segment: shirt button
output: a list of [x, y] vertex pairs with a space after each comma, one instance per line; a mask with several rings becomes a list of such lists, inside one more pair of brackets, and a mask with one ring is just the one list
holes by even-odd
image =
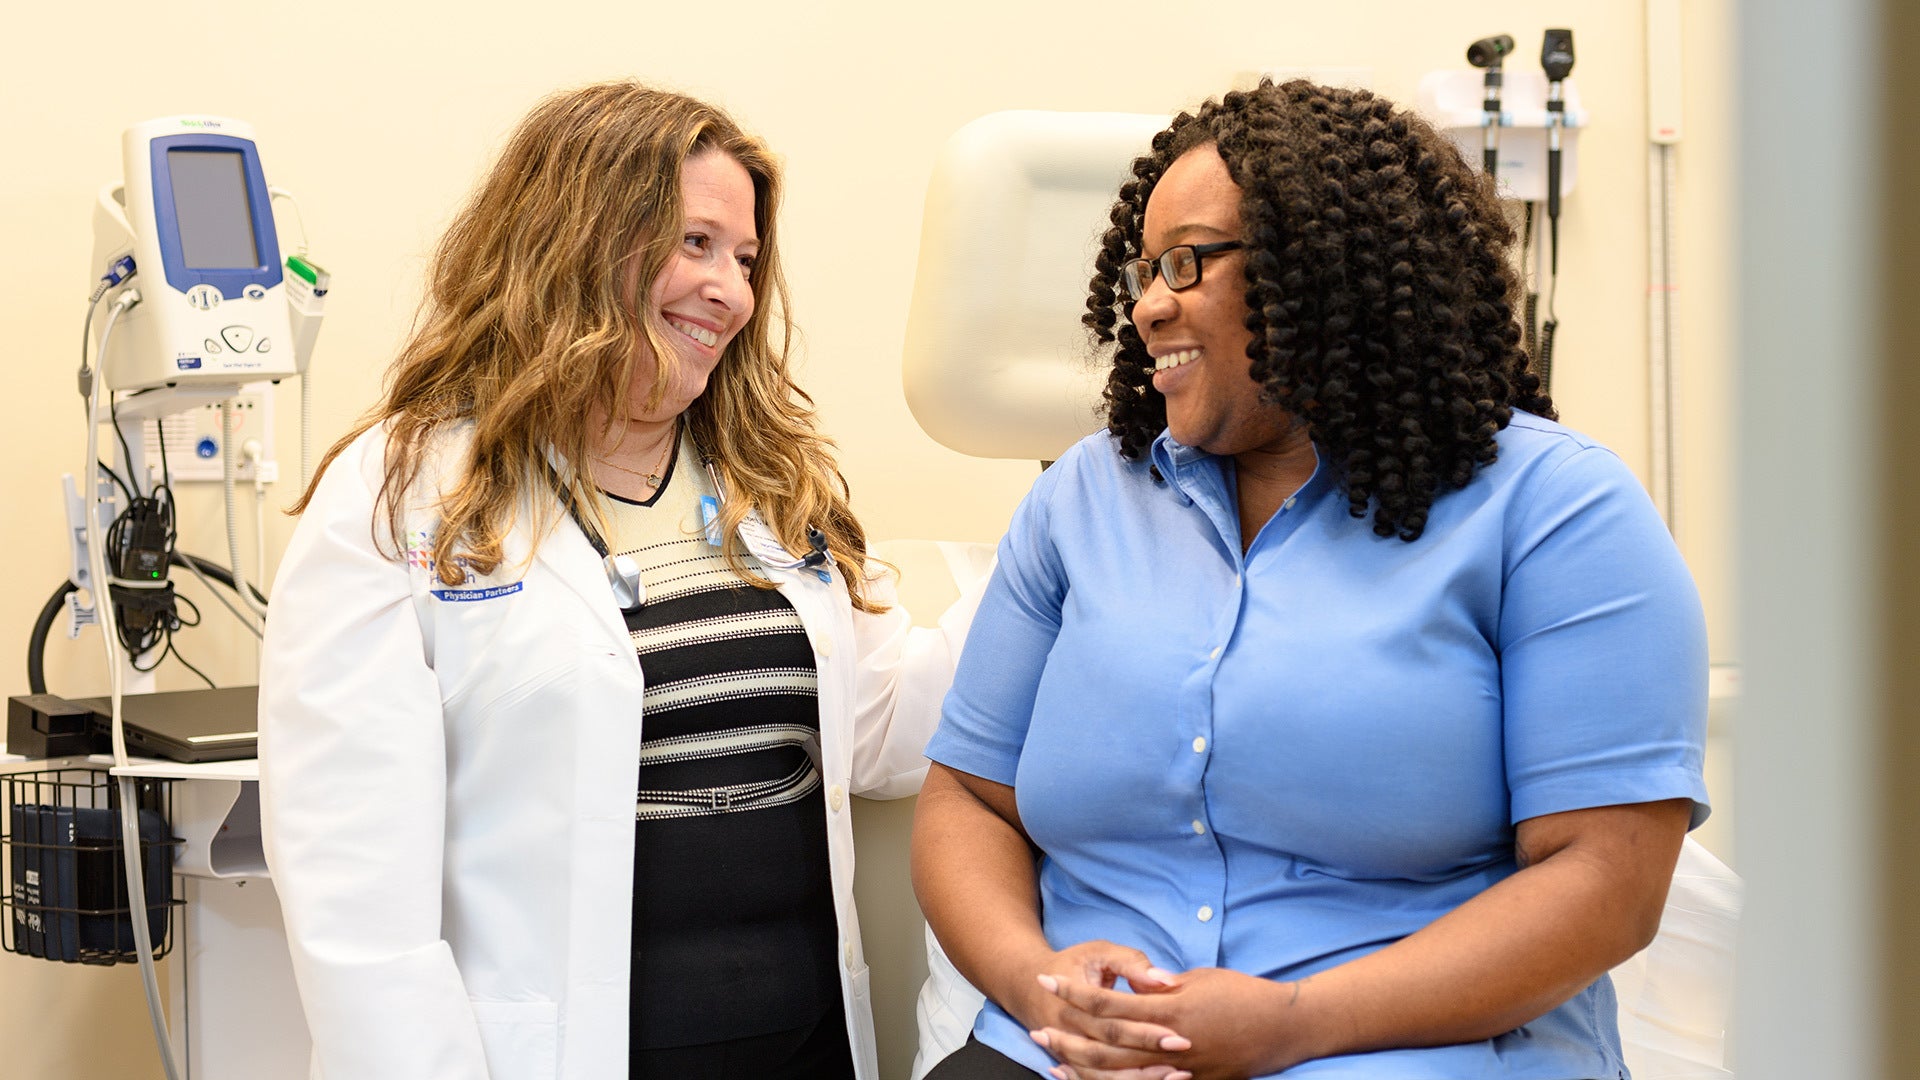
[[1191, 822], [1192, 831], [1197, 835], [1205, 835], [1207, 830], [1205, 825], [1200, 819], [1196, 819]]
[[830, 787], [828, 794], [828, 801], [831, 808], [834, 812], [840, 811], [844, 803], [844, 789], [837, 784]]
[[1204, 753], [1207, 745], [1207, 740], [1203, 737], [1195, 737], [1192, 742], [1192, 748], [1195, 753]]
[[1210, 922], [1214, 915], [1214, 911], [1211, 907], [1203, 905], [1197, 912], [1197, 918], [1203, 922]]
[[1285, 509], [1291, 509], [1295, 505], [1296, 497], [1289, 496], [1283, 503], [1281, 508]]
[[843, 952], [845, 965], [849, 971], [853, 970], [855, 963], [855, 957], [854, 948], [850, 941], [844, 944]]
[[1218, 659], [1222, 653], [1222, 648], [1217, 646], [1210, 651], [1209, 656], [1210, 659]]
[[816, 636], [813, 643], [817, 653], [823, 657], [830, 657], [832, 653], [832, 644], [831, 637], [825, 633]]

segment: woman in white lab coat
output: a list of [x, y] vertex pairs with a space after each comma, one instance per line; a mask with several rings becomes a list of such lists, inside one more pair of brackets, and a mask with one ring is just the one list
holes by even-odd
[[868, 568], [865, 539], [804, 394], [789, 380], [776, 218], [780, 172], [763, 145], [710, 105], [625, 82], [556, 94], [527, 117], [439, 245], [422, 312], [378, 406], [325, 458], [276, 581], [262, 674], [262, 794], [268, 861], [281, 902], [319, 1075], [334, 1080], [602, 1080], [617, 1076], [877, 1077], [865, 960], [854, 910], [850, 794], [898, 796], [915, 791], [966, 615], [956, 610], [942, 631], [910, 631], [887, 578]]

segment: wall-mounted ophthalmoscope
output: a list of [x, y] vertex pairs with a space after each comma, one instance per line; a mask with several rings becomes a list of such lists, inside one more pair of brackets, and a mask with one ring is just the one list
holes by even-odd
[[1574, 65], [1573, 32], [1569, 29], [1547, 29], [1543, 38], [1541, 61], [1548, 83], [1546, 105], [1548, 123], [1547, 192], [1547, 212], [1554, 231], [1553, 255], [1557, 261], [1557, 223], [1560, 211], [1562, 151], [1561, 138], [1565, 123], [1564, 80], [1569, 76]]
[[1514, 39], [1509, 35], [1501, 34], [1482, 38], [1472, 43], [1467, 50], [1467, 60], [1473, 67], [1485, 69], [1484, 86], [1484, 124], [1483, 167], [1488, 176], [1497, 178], [1499, 131], [1502, 121], [1501, 91], [1503, 80], [1503, 60], [1515, 48]]

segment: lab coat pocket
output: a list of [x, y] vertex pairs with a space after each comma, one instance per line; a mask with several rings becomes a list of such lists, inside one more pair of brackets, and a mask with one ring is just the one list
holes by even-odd
[[434, 644], [432, 665], [440, 679], [444, 705], [487, 692], [490, 673], [516, 669], [529, 658], [539, 656], [555, 642], [555, 613], [538, 586], [548, 583], [535, 580], [532, 584], [517, 581], [504, 584], [480, 582], [460, 588], [432, 588], [424, 612]]
[[851, 981], [852, 995], [857, 1000], [864, 1000], [870, 997], [871, 993], [870, 982], [870, 968], [864, 965], [852, 973]]
[[550, 1001], [473, 1001], [471, 1005], [478, 1027], [490, 1074], [496, 1077], [511, 1077], [529, 1080], [553, 1080], [558, 1074], [558, 1004]]

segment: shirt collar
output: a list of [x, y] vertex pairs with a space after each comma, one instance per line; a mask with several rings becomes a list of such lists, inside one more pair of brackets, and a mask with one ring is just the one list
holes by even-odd
[[1150, 456], [1152, 463], [1169, 479], [1183, 469], [1197, 462], [1211, 460], [1212, 456], [1203, 450], [1186, 446], [1176, 441], [1166, 429], [1151, 443]]
[[[1204, 450], [1179, 443], [1164, 429], [1150, 446], [1149, 460], [1177, 490], [1184, 490], [1182, 479], [1192, 480], [1191, 471], [1198, 466], [1207, 468], [1209, 474], [1223, 483], [1229, 471], [1228, 463]], [[1331, 471], [1323, 453], [1316, 444], [1316, 465], [1314, 473], [1295, 495], [1296, 499], [1318, 496], [1331, 482]]]

